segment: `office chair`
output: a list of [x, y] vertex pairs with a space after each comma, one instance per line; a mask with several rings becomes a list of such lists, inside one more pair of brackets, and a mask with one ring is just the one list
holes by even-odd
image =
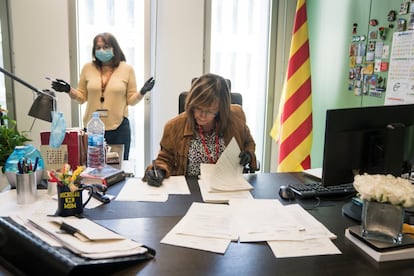
[[[183, 112], [185, 109], [185, 102], [188, 92], [189, 91], [183, 91], [185, 92], [181, 92], [179, 96], [179, 104], [178, 106], [179, 114]], [[240, 93], [234, 92], [230, 92], [231, 99], [231, 103], [234, 104], [239, 104], [241, 107], [243, 101], [242, 96]], [[229, 91], [231, 91], [231, 82], [229, 79], [225, 79], [229, 88]], [[191, 82], [192, 83], [198, 78], [193, 78]]]

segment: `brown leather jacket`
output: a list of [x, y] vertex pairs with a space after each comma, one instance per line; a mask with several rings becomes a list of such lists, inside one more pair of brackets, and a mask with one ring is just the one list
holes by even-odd
[[[189, 146], [192, 139], [194, 139], [194, 135], [192, 130], [188, 124], [186, 112], [183, 112], [166, 123], [160, 145], [161, 149], [155, 162], [156, 168], [165, 170], [166, 174], [165, 177], [169, 177], [171, 175], [186, 175], [187, 163]], [[224, 139], [225, 145], [228, 145], [232, 138], [234, 136], [242, 152], [243, 151], [247, 151], [251, 154], [252, 158], [250, 165], [251, 169], [257, 169], [255, 150], [255, 142], [246, 123], [245, 115], [242, 109], [239, 105], [231, 105], [231, 112], [229, 125], [224, 134]], [[152, 164], [146, 168], [148, 170], [152, 169]]]

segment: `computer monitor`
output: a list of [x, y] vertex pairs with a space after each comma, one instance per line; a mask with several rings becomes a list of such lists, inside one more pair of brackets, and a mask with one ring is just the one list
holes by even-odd
[[366, 107], [350, 108], [327, 110], [322, 175], [322, 185], [331, 186], [347, 183], [352, 183], [356, 174], [368, 173], [373, 174], [390, 174], [397, 176], [410, 171], [413, 163], [414, 151], [414, 104], [409, 105], [401, 105]]

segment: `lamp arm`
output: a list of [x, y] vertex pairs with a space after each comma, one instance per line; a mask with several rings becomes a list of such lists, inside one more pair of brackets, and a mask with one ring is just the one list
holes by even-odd
[[20, 83], [30, 89], [37, 93], [38, 93], [50, 96], [51, 97], [54, 99], [55, 99], [55, 96], [52, 95], [41, 90], [36, 88], [30, 84], [16, 76], [8, 71], [1, 67], [0, 66], [0, 71], [14, 80]]

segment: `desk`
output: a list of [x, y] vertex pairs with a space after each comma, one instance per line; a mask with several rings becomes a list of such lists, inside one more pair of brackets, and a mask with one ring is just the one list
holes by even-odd
[[[157, 253], [155, 259], [120, 269], [116, 274], [121, 275], [193, 275], [413, 275], [414, 267], [412, 260], [383, 263], [377, 263], [367, 256], [344, 237], [344, 232], [347, 227], [358, 223], [342, 215], [342, 205], [348, 201], [324, 201], [321, 206], [308, 211], [339, 237], [333, 242], [342, 251], [342, 255], [317, 256], [293, 258], [275, 258], [272, 252], [266, 243], [232, 243], [224, 255], [163, 244], [159, 242], [182, 217], [193, 202], [202, 202], [196, 178], [187, 178], [192, 195], [184, 195], [170, 196], [168, 201], [164, 203], [122, 202], [115, 201], [92, 210], [85, 210], [85, 216], [117, 232], [140, 242], [155, 249]], [[272, 199], [279, 198], [278, 193], [279, 186], [300, 179], [302, 174], [274, 173], [264, 173], [245, 176], [254, 187], [252, 193], [255, 198], [265, 198]], [[317, 203], [313, 200], [295, 200], [288, 202], [281, 200], [283, 204], [299, 203], [306, 207], [310, 207]], [[110, 187], [109, 193], [114, 194], [120, 190], [123, 184], [121, 183]]]

